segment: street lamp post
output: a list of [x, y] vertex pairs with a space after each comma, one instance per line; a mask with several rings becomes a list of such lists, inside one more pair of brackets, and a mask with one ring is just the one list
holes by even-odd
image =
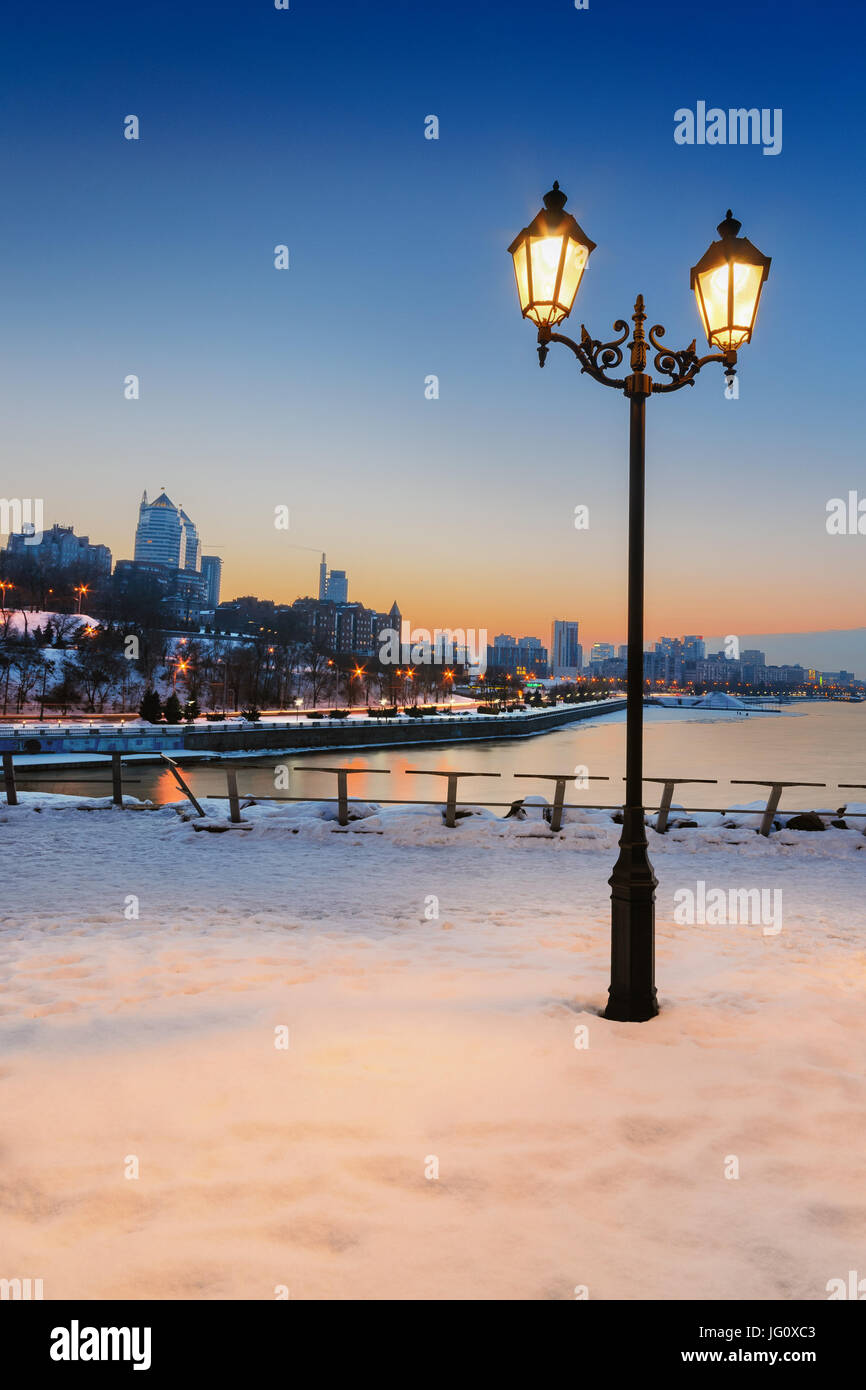
[[[693, 384], [700, 370], [710, 362], [721, 362], [729, 385], [734, 379], [738, 348], [751, 339], [761, 292], [771, 261], [739, 234], [740, 225], [729, 212], [718, 228], [721, 240], [712, 244], [690, 275], [709, 346], [718, 350], [698, 358], [694, 342], [678, 352], [663, 344], [664, 328], [657, 323], [644, 335], [645, 312], [642, 294], [635, 301], [631, 330], [624, 320], [614, 322], [615, 337], [606, 343], [591, 337], [583, 325], [579, 343], [553, 330], [571, 311], [589, 256], [595, 246], [564, 207], [566, 196], [555, 182], [541, 211], [510, 245], [522, 314], [537, 326], [539, 363], [543, 368], [551, 343], [562, 343], [573, 351], [583, 375], [622, 392], [629, 403], [629, 483], [626, 791], [619, 855], [611, 876], [611, 980], [605, 1018], [641, 1022], [658, 1014], [654, 961], [655, 891], [657, 883], [649, 857], [642, 792], [645, 485], [645, 405], [651, 395], [669, 393]], [[630, 355], [630, 374], [619, 379], [610, 375], [623, 363], [625, 343]], [[658, 380], [646, 372], [647, 356], [652, 349]]]

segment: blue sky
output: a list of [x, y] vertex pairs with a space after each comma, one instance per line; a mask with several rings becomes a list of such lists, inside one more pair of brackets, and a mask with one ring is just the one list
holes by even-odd
[[[350, 574], [350, 596], [384, 607], [396, 597], [413, 622], [547, 633], [552, 615], [580, 618], [584, 640], [623, 640], [626, 410], [617, 396], [580, 377], [562, 349], [538, 372], [531, 329], [519, 320], [507, 245], [558, 177], [580, 222], [597, 244], [568, 327], [604, 337], [640, 291], [673, 345], [685, 346], [700, 329], [687, 277], [730, 205], [755, 243], [774, 259], [753, 342], [741, 352], [740, 399], [724, 401], [721, 374], [709, 369], [694, 389], [649, 403], [647, 637], [666, 631], [770, 632], [860, 627], [866, 537], [826, 535], [826, 500], [865, 487], [858, 360], [851, 343], [862, 286], [863, 177], [859, 156], [861, 12], [838, 5], [729, 5], [691, 12], [680, 6], [592, 1], [585, 12], [566, 2], [410, 5], [293, 2], [288, 12], [247, 4], [44, 5], [7, 23], [0, 55], [2, 323], [2, 495], [45, 497], [46, 519], [68, 522], [128, 557], [141, 489], [166, 486], [225, 560], [225, 595], [253, 591], [287, 601], [315, 587], [315, 546]], [[673, 142], [674, 111], [697, 104], [783, 109], [783, 152], [766, 157], [758, 147], [680, 147]], [[590, 506], [590, 531], [576, 534], [571, 520], [576, 503]], [[275, 505], [291, 507], [290, 535], [273, 529]], [[140, 116], [141, 140], [123, 140], [123, 116]], [[123, 399], [126, 374], [141, 376], [141, 400]], [[290, 270], [274, 270], [273, 246], [289, 245]], [[424, 140], [424, 116], [439, 116], [439, 141]], [[424, 377], [437, 374], [440, 399], [424, 400]]]

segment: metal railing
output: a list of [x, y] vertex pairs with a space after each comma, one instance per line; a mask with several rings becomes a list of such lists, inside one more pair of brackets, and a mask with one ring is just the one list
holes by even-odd
[[[94, 782], [110, 780], [112, 785], [112, 800], [114, 805], [123, 806], [123, 784], [122, 765], [124, 758], [129, 756], [116, 752], [107, 755], [111, 760], [111, 773], [104, 777], [99, 776], [88, 779]], [[4, 787], [7, 805], [19, 805], [12, 753], [4, 752], [2, 756]], [[53, 777], [51, 782], [60, 782], [69, 781], [80, 782], [80, 775], [75, 777]], [[141, 779], [127, 779], [127, 785], [138, 785]], [[96, 763], [97, 768], [101, 765]]]
[[[349, 775], [390, 775], [390, 770], [353, 766], [294, 766], [293, 771], [337, 776], [337, 797], [274, 795], [238, 791], [236, 767], [226, 767], [227, 797], [210, 794], [204, 799], [229, 801], [229, 824], [242, 824], [241, 802], [334, 803], [338, 809], [337, 823], [342, 827], [349, 825], [349, 805], [369, 803], [370, 798], [348, 796]], [[693, 806], [694, 813], [761, 815], [758, 833], [766, 837], [771, 833], [776, 817], [804, 814], [803, 810], [782, 810], [779, 805], [783, 789], [797, 787], [826, 787], [834, 784], [786, 779], [731, 779], [729, 785], [759, 786], [769, 788], [764, 808]], [[469, 777], [502, 777], [501, 772], [412, 768], [405, 770], [408, 775], [447, 778], [445, 800], [412, 798], [375, 798], [375, 804], [435, 806], [442, 808], [445, 826], [455, 828], [460, 806], [478, 804], [458, 797], [459, 779]], [[515, 780], [553, 781], [555, 785], [553, 803], [542, 805], [552, 834], [561, 831], [564, 810], [620, 811], [623, 803], [566, 803], [566, 785], [578, 783], [574, 773], [512, 773]], [[667, 833], [677, 785], [719, 785], [719, 779], [645, 776], [643, 782], [658, 784], [661, 789], [658, 809], [647, 808], [648, 814], [654, 814], [656, 833]], [[159, 756], [200, 819], [207, 815], [173, 759], [163, 752]], [[112, 803], [123, 807], [123, 763], [130, 756], [114, 752], [106, 755], [111, 761]], [[1, 754], [6, 801], [10, 807], [19, 804], [12, 753]], [[506, 808], [514, 814], [525, 807], [525, 797], [506, 801], [485, 801], [484, 805], [496, 810]], [[826, 816], [845, 815], [845, 805], [835, 810], [824, 808], [815, 813]], [[839, 790], [866, 790], [866, 784], [835, 784]], [[580, 783], [611, 778], [602, 775], [580, 777]], [[81, 781], [81, 777], [52, 778], [52, 781]], [[126, 785], [137, 784], [141, 779], [125, 779]]]
[[[240, 823], [240, 797], [248, 803], [265, 802], [305, 803], [314, 801], [338, 805], [338, 824], [345, 827], [349, 822], [349, 804], [368, 804], [370, 798], [348, 797], [347, 777], [351, 773], [390, 775], [389, 770], [352, 767], [323, 767], [315, 768], [300, 766], [295, 771], [334, 773], [338, 779], [338, 797], [320, 797], [281, 795], [263, 795], [251, 792], [238, 793], [235, 769], [227, 770], [231, 823]], [[743, 808], [692, 807], [693, 812], [726, 815], [761, 815], [759, 834], [769, 837], [776, 815], [794, 816], [805, 813], [801, 810], [781, 810], [778, 804], [784, 787], [812, 786], [825, 788], [828, 783], [732, 779], [730, 785], [754, 785], [770, 787], [765, 808]], [[457, 800], [457, 784], [461, 777], [500, 777], [500, 773], [454, 770], [404, 769], [410, 775], [442, 776], [448, 779], [445, 801], [410, 798], [375, 798], [376, 805], [428, 805], [442, 808], [446, 827], [455, 828], [459, 805], [476, 804]], [[622, 809], [621, 804], [565, 803], [565, 789], [568, 782], [575, 782], [574, 774], [532, 773], [515, 773], [513, 778], [555, 782], [554, 802], [542, 808], [548, 813], [551, 833], [558, 833], [562, 827], [562, 815], [565, 810], [602, 810], [615, 812]], [[718, 785], [718, 779], [653, 777], [646, 776], [642, 781], [660, 784], [662, 789], [654, 827], [660, 835], [667, 831], [676, 786], [687, 784]], [[513, 813], [524, 808], [525, 798], [508, 801], [484, 801], [485, 806], [498, 809], [507, 807]], [[835, 784], [841, 789], [866, 789], [866, 784]], [[839, 811], [825, 809], [815, 814], [831, 815], [844, 814], [844, 805]], [[580, 779], [584, 781], [611, 779], [600, 775]], [[217, 795], [208, 795], [208, 800], [225, 800]]]

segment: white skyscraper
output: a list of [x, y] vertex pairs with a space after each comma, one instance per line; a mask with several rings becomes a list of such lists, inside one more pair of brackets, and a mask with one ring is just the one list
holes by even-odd
[[142, 496], [135, 538], [134, 560], [138, 562], [156, 563], [170, 568], [198, 572], [200, 565], [200, 544], [195, 525], [183, 510], [174, 504], [164, 491], [150, 504], [145, 490]]
[[136, 530], [134, 556], [135, 561], [160, 564], [175, 569], [180, 568], [180, 560], [183, 525], [177, 508], [163, 491], [153, 502], [149, 503], [145, 491], [140, 505], [138, 526]]

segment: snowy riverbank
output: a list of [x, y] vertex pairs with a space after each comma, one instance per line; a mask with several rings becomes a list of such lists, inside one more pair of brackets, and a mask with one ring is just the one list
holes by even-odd
[[[856, 829], [759, 835], [714, 823], [650, 838], [658, 879], [659, 1019], [640, 1026], [600, 1020], [608, 976], [608, 877], [619, 829], [600, 813], [580, 813], [554, 839], [541, 822], [472, 817], [448, 831], [435, 808], [392, 808], [338, 830], [322, 805], [248, 808], [249, 829], [202, 835], [172, 808], [136, 813], [32, 793], [0, 813], [5, 869], [2, 911], [5, 1182], [2, 1274], [44, 1278], [45, 1297], [266, 1298], [284, 1284], [293, 1298], [566, 1298], [583, 1285], [594, 1298], [827, 1298], [826, 1283], [861, 1265], [866, 1219], [856, 1135], [864, 1109], [862, 988], [866, 978], [865, 839]], [[782, 929], [770, 934], [759, 925], [682, 925], [674, 919], [677, 895], [701, 882], [727, 890], [754, 887], [781, 891]], [[281, 1026], [289, 1028], [289, 1049], [274, 1047]], [[134, 1154], [139, 1178], [123, 1177]]]

